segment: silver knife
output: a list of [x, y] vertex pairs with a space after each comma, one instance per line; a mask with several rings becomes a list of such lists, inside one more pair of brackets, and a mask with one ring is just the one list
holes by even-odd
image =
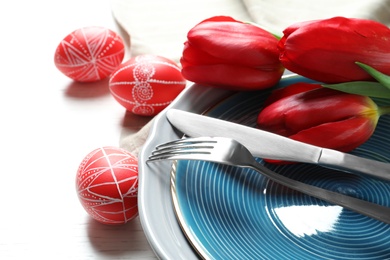
[[234, 139], [241, 143], [248, 148], [255, 157], [307, 163], [317, 164], [343, 170], [362, 173], [367, 175], [385, 180], [390, 181], [390, 164], [360, 157], [330, 149], [319, 147], [290, 139], [273, 133], [223, 120], [197, 114], [176, 109], [168, 109], [167, 114], [168, 120], [172, 125], [183, 133], [191, 137], [199, 137], [203, 136], [218, 137], [226, 137]]

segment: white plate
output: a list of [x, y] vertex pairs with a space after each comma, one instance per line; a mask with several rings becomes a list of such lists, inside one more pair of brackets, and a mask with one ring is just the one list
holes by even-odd
[[[194, 169], [210, 169], [206, 167], [191, 168], [191, 174], [186, 174], [189, 169], [181, 170], [181, 181], [170, 176], [172, 169], [172, 162], [168, 161], [149, 164], [144, 163], [156, 145], [183, 137], [182, 133], [175, 131], [166, 118], [166, 108], [155, 120], [149, 136], [140, 155], [139, 213], [144, 230], [149, 241], [157, 256], [163, 259], [199, 259], [198, 255], [186, 238], [188, 237], [194, 247], [205, 258], [234, 257], [231, 259], [268, 255], [280, 259], [281, 255], [289, 254], [295, 259], [316, 259], [316, 255], [322, 259], [346, 259], [350, 257], [362, 259], [372, 259], [390, 254], [388, 248], [389, 242], [390, 226], [380, 222], [373, 225], [366, 219], [348, 211], [342, 219], [340, 209], [336, 207], [337, 215], [332, 221], [339, 227], [326, 232], [326, 236], [317, 236], [314, 241], [300, 225], [298, 233], [289, 230], [281, 232], [286, 226], [284, 222], [279, 225], [270, 224], [279, 221], [278, 217], [267, 217], [268, 211], [264, 209], [260, 214], [250, 214], [251, 219], [259, 219], [257, 235], [248, 236], [254, 229], [242, 229], [250, 232], [243, 235], [240, 228], [232, 232], [231, 226], [244, 223], [242, 211], [236, 209], [242, 206], [249, 209], [245, 202], [259, 204], [259, 199], [264, 202], [266, 198], [274, 200], [282, 195], [251, 193], [244, 197], [240, 196], [248, 190], [246, 186], [241, 189], [231, 189], [227, 183], [232, 183], [235, 188], [239, 182], [234, 178], [231, 182], [221, 181], [226, 175], [218, 172], [200, 171]], [[193, 85], [182, 93], [170, 107], [198, 113], [202, 113], [213, 107], [228, 115], [234, 116], [230, 109], [236, 111], [235, 106], [247, 107], [250, 102], [246, 92], [243, 98], [230, 98], [228, 102], [225, 97], [232, 96], [233, 92], [219, 89]], [[377, 144], [378, 140], [387, 140], [389, 121], [387, 117], [384, 124], [378, 126], [379, 138], [373, 138], [363, 146], [362, 157], [366, 155], [365, 151], [375, 150], [381, 146], [380, 153], [387, 152], [386, 147]], [[204, 208], [211, 207], [207, 202], [224, 201], [234, 201], [238, 197], [243, 199], [231, 204], [233, 208], [221, 206], [225, 209], [222, 220], [226, 217], [232, 221], [233, 225], [221, 225], [221, 218], [215, 218], [214, 212]], [[390, 205], [388, 198], [381, 197], [382, 192], [375, 195], [378, 187], [373, 179], [364, 182], [371, 197], [387, 200], [384, 203]], [[275, 204], [268, 202], [271, 211], [283, 203], [291, 208], [291, 192], [287, 190], [286, 200], [275, 200]], [[257, 174], [253, 174], [258, 180], [256, 187], [262, 187], [266, 190], [272, 190], [266, 180]], [[175, 195], [177, 212], [186, 235], [184, 235], [175, 213], [175, 206], [172, 202], [171, 184]], [[293, 75], [284, 77], [283, 84], [302, 78]], [[337, 188], [339, 180], [325, 182]], [[354, 231], [344, 232], [346, 227], [353, 223]], [[209, 182], [207, 177], [198, 177], [203, 174], [213, 177], [214, 182]], [[248, 239], [257, 243], [255, 247], [250, 243], [241, 242]], [[322, 214], [317, 210], [311, 216], [317, 218]], [[223, 185], [227, 185], [227, 193], [220, 192]], [[380, 184], [385, 188], [383, 193], [388, 193], [389, 186]], [[270, 234], [259, 240], [259, 234], [266, 234]], [[292, 173], [291, 168], [287, 166], [285, 172]], [[364, 253], [355, 252], [350, 248], [358, 250], [362, 249]], [[299, 205], [307, 203], [305, 196]], [[332, 207], [324, 207], [320, 208], [334, 211]], [[252, 103], [257, 104], [258, 98], [253, 98]], [[324, 248], [328, 248], [324, 253], [317, 253]], [[361, 244], [368, 240], [375, 243]], [[273, 243], [272, 247], [260, 246]], [[317, 206], [318, 201], [308, 203]], [[360, 241], [355, 235], [366, 239]], [[317, 167], [321, 173], [324, 168]], [[201, 212], [201, 216], [192, 212]], [[366, 230], [366, 224], [372, 231]], [[232, 247], [236, 257], [232, 256]], [[306, 167], [306, 165], [298, 165], [297, 167]], [[218, 208], [219, 203], [212, 207]], [[306, 221], [302, 226], [308, 226]], [[276, 243], [270, 237], [277, 239]], [[210, 194], [214, 187], [214, 194]], [[296, 79], [287, 79], [295, 76]], [[318, 182], [324, 183], [321, 178]], [[298, 227], [295, 221], [294, 228]], [[203, 231], [213, 230], [209, 233]], [[278, 172], [283, 172], [282, 167]], [[332, 172], [329, 176], [335, 176]], [[301, 218], [295, 218], [299, 222]], [[264, 96], [262, 91], [259, 95]], [[282, 249], [287, 249], [287, 253]]]

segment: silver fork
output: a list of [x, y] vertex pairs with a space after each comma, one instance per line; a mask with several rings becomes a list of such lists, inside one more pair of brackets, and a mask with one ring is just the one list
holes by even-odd
[[331, 191], [297, 181], [276, 173], [257, 162], [247, 148], [240, 143], [230, 138], [214, 137], [200, 137], [198, 138], [189, 138], [181, 139], [163, 144], [157, 146], [148, 159], [146, 163], [164, 160], [198, 160], [214, 162], [234, 166], [250, 168], [266, 176], [273, 181], [300, 192], [346, 208], [361, 214], [381, 221], [390, 224], [390, 208], [363, 200], [355, 198], [339, 193]]

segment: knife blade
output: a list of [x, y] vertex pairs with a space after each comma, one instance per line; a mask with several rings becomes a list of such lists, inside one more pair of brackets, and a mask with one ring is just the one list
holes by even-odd
[[354, 155], [312, 145], [290, 139], [273, 133], [223, 120], [198, 114], [172, 108], [167, 111], [166, 115], [169, 122], [180, 131], [190, 137], [199, 137], [203, 136], [232, 138], [241, 143], [248, 148], [255, 157], [288, 161], [317, 164], [346, 171], [359, 172], [367, 175], [385, 180], [390, 181], [390, 164], [357, 156]]

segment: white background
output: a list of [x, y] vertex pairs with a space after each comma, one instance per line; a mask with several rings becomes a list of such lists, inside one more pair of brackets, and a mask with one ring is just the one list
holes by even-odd
[[[23, 0], [21, 1], [3, 1], [0, 10], [1, 41], [0, 46], [1, 79], [0, 84], [0, 130], [1, 171], [0, 176], [0, 259], [144, 259], [155, 258], [142, 230], [138, 218], [125, 225], [111, 226], [100, 224], [90, 218], [79, 203], [75, 188], [75, 178], [78, 167], [84, 157], [94, 149], [108, 145], [118, 146], [121, 136], [136, 131], [150, 119], [130, 115], [113, 99], [108, 90], [108, 81], [90, 84], [75, 83], [58, 71], [54, 64], [54, 53], [57, 46], [65, 36], [75, 30], [85, 26], [104, 26], [120, 33], [113, 19], [109, 1], [99, 0], [33, 1]], [[124, 38], [128, 45], [129, 39]]]

